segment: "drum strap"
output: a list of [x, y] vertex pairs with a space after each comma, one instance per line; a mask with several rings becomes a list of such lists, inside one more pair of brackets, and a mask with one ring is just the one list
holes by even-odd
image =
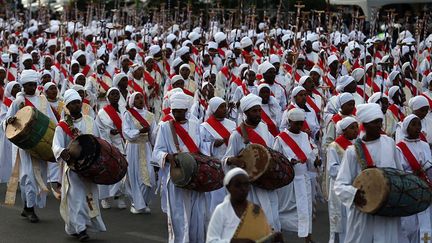
[[261, 116], [263, 120], [266, 124], [270, 133], [274, 136], [277, 136], [279, 133], [279, 131], [273, 120], [267, 114], [264, 110], [263, 108], [261, 111]]
[[9, 206], [13, 206], [15, 203], [16, 197], [16, 193], [18, 186], [20, 167], [20, 163], [21, 161], [19, 152], [17, 151], [16, 159], [15, 162], [10, 179], [7, 185], [7, 189], [5, 199], [5, 204]]
[[49, 192], [49, 190], [45, 184], [42, 177], [42, 172], [40, 166], [40, 160], [36, 159], [33, 157], [32, 156], [32, 161], [33, 171], [36, 181], [38, 185], [43, 192]]
[[264, 139], [252, 128], [248, 127], [244, 123], [240, 123], [242, 124], [236, 129], [240, 134], [243, 138], [244, 144], [248, 144], [250, 143], [263, 145], [263, 146], [267, 147], [267, 145]]
[[304, 163], [307, 161], [307, 157], [306, 155], [295, 141], [290, 137], [288, 133], [284, 132], [283, 132], [278, 135], [286, 144], [287, 144], [297, 157], [297, 159]]
[[175, 137], [177, 137], [177, 133], [178, 135], [185, 145], [190, 153], [198, 153], [199, 151], [199, 149], [193, 140], [190, 136], [188, 132], [180, 125], [180, 123], [173, 121], [169, 122], [173, 125], [175, 133], [175, 134], [172, 135]]
[[174, 121], [172, 120], [169, 121], [170, 127], [170, 128], [172, 135], [175, 146], [178, 153], [180, 153], [181, 152], [179, 143], [178, 139], [174, 126]]
[[428, 177], [427, 176], [425, 172], [416, 158], [408, 147], [406, 143], [402, 141], [397, 144], [397, 147], [399, 147], [406, 159], [414, 173], [416, 175], [427, 183], [428, 183], [429, 186], [432, 187], [432, 183]]
[[361, 138], [356, 139], [356, 140], [354, 144], [357, 157], [359, 162], [362, 169], [363, 170], [367, 168], [371, 168], [376, 166], [375, 165], [369, 152], [366, 146], [361, 140]]

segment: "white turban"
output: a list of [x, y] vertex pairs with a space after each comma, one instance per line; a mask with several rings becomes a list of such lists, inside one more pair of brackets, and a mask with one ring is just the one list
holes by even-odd
[[120, 90], [116, 87], [112, 87], [109, 89], [108, 90], [106, 94], [106, 99], [109, 103], [108, 97], [109, 95], [112, 91], [117, 90], [120, 94]]
[[34, 70], [23, 70], [20, 77], [20, 83], [23, 85], [27, 83], [33, 82], [37, 82], [36, 83], [39, 81], [39, 77], [40, 77], [39, 73]]
[[176, 75], [172, 77], [171, 82], [172, 85], [181, 80], [184, 80], [182, 76], [180, 75]]
[[21, 88], [21, 86], [18, 82], [14, 81], [10, 81], [12, 82], [8, 82], [5, 88], [5, 97], [9, 98], [13, 95], [11, 93], [14, 86], [18, 84]]
[[244, 169], [237, 167], [234, 168], [228, 171], [225, 175], [223, 182], [224, 186], [226, 187], [235, 176], [240, 175], [245, 175], [247, 178], [248, 176], [247, 172]]
[[293, 99], [294, 99], [294, 98], [298, 93], [302, 91], [306, 91], [304, 87], [302, 86], [298, 86], [296, 87], [292, 90], [292, 94], [291, 95]]
[[316, 66], [315, 66], [310, 70], [310, 74], [311, 72], [315, 72], [318, 73], [321, 77], [322, 75], [322, 69], [320, 67]]
[[134, 104], [136, 95], [141, 94], [140, 92], [135, 92], [131, 94], [128, 101], [128, 104], [130, 108], [134, 107]]
[[373, 121], [377, 119], [384, 119], [384, 116], [381, 109], [380, 105], [379, 105], [375, 103], [368, 103], [366, 104], [360, 104], [357, 106], [356, 115], [359, 122], [363, 123], [367, 123]]
[[174, 68], [181, 64], [182, 63], [182, 59], [179, 57], [177, 57], [177, 58], [173, 60], [172, 64], [172, 68]]
[[209, 42], [208, 43], [208, 49], [217, 49], [218, 47], [217, 43], [212, 41], [211, 41]]
[[167, 38], [166, 37], [168, 43], [169, 43], [176, 39], [176, 35], [175, 35], [171, 33], [171, 34], [168, 35]]
[[56, 86], [56, 84], [52, 82], [48, 82], [42, 87], [44, 87], [44, 91], [46, 91], [52, 86]]
[[338, 57], [337, 56], [333, 54], [334, 55], [330, 55], [328, 58], [328, 60], [327, 64], [329, 65], [336, 61], [338, 61]]
[[270, 55], [270, 62], [271, 64], [280, 63], [280, 57], [278, 55], [274, 54]]
[[256, 95], [251, 93], [246, 96], [243, 97], [240, 101], [240, 109], [244, 112], [245, 112], [251, 108], [257, 105], [261, 106], [262, 100], [259, 96]]
[[271, 90], [270, 86], [266, 83], [260, 83], [262, 84], [258, 85], [257, 90], [258, 95], [260, 91], [262, 88], [268, 88], [271, 92]]
[[424, 107], [429, 107], [429, 103], [426, 97], [420, 95], [411, 98], [408, 103], [408, 106], [414, 111]]
[[175, 109], [189, 109], [191, 105], [192, 101], [192, 97], [181, 92], [177, 92], [173, 94], [172, 94], [169, 99], [170, 105], [172, 110]]
[[71, 86], [71, 89], [73, 89], [77, 91], [85, 91], [85, 89], [82, 85], [76, 84], [75, 84]]
[[356, 80], [351, 76], [349, 75], [343, 75], [345, 76], [340, 77], [339, 81], [338, 79], [336, 90], [339, 92], [343, 91], [346, 86], [347, 86], [354, 81]]
[[81, 50], [77, 50], [77, 51], [73, 53], [73, 59], [75, 59], [75, 60], [79, 58], [81, 56], [85, 56], [85, 52]]
[[402, 66], [401, 71], [402, 69], [402, 73], [405, 73], [406, 68], [410, 67], [410, 62], [405, 62]]
[[298, 84], [300, 86], [301, 86], [305, 83], [308, 78], [310, 78], [310, 76], [308, 75], [304, 75], [306, 76], [302, 76], [299, 81]]
[[26, 61], [27, 60], [32, 60], [32, 58], [31, 54], [26, 53], [26, 54], [23, 55], [21, 59], [22, 63]]
[[57, 40], [55, 39], [49, 39], [47, 43], [47, 47], [54, 46], [58, 45], [57, 44]]
[[368, 100], [368, 103], [379, 103], [377, 102], [381, 99], [379, 98], [384, 98], [388, 99], [388, 96], [383, 93], [379, 92], [376, 92], [370, 96]]
[[161, 51], [161, 49], [159, 45], [154, 45], [150, 46], [149, 50], [149, 54], [153, 56]]
[[1, 59], [3, 63], [9, 63], [10, 61], [10, 55], [6, 53], [4, 53], [1, 55]]
[[219, 97], [214, 97], [210, 99], [208, 103], [209, 107], [207, 111], [208, 111], [208, 116], [212, 115], [220, 106], [221, 105], [225, 103], [225, 100]]
[[126, 53], [133, 49], [137, 50], [138, 49], [136, 44], [132, 42], [130, 42], [126, 47]]
[[251, 39], [252, 38], [247, 37], [243, 37], [240, 42], [241, 44], [241, 46], [243, 49], [249, 46], [253, 45], [253, 43]]
[[409, 125], [414, 118], [419, 118], [419, 117], [413, 114], [409, 114], [411, 115], [406, 116], [402, 123], [402, 127], [401, 128], [403, 136], [406, 137], [408, 136], [407, 131]]
[[351, 74], [352, 77], [358, 82], [363, 79], [365, 72], [363, 68], [357, 68], [353, 70]]
[[181, 47], [178, 51], [177, 49], [176, 55], [179, 57], [180, 57], [188, 53], [189, 53], [189, 47], [185, 46]]
[[120, 80], [126, 77], [126, 78], [128, 77], [125, 73], [121, 72], [123, 73], [119, 73], [114, 76], [113, 83], [113, 87], [117, 87], [119, 82], [122, 81]]
[[339, 134], [337, 135], [342, 134], [343, 130], [344, 130], [352, 124], [357, 122], [357, 121], [354, 117], [348, 116], [340, 120], [336, 125], [336, 133]]
[[222, 32], [218, 32], [214, 35], [214, 39], [216, 43], [219, 43], [225, 40], [226, 39], [226, 35]]
[[287, 114], [287, 121], [293, 121], [295, 122], [300, 121], [304, 121], [306, 119], [306, 115], [304, 111], [302, 109], [296, 108], [292, 108], [294, 109], [289, 110]]
[[354, 97], [351, 93], [345, 92], [341, 94], [337, 97], [339, 98], [339, 103], [340, 107], [346, 103], [350, 101], [354, 101]]
[[258, 71], [259, 69], [261, 74], [262, 74], [266, 73], [269, 69], [274, 68], [276, 68], [268, 61], [263, 62], [260, 66], [259, 64]]
[[393, 71], [389, 74], [388, 79], [388, 81], [391, 83], [393, 83], [394, 79], [396, 78], [399, 73], [400, 75], [400, 72], [398, 71]]
[[18, 54], [19, 52], [18, 46], [14, 44], [10, 45], [8, 51], [10, 52], [8, 53], [14, 54]]
[[191, 72], [191, 68], [189, 64], [186, 63], [181, 65], [179, 70], [182, 70], [180, 69], [186, 68], [190, 70]]
[[66, 106], [71, 102], [77, 100], [82, 101], [81, 97], [78, 92], [74, 89], [69, 89], [65, 91], [64, 96], [64, 101]]
[[144, 58], [144, 63], [146, 63], [150, 60], [153, 60], [153, 56], [151, 55], [149, 55]]
[[388, 94], [389, 97], [392, 101], [393, 99], [393, 98], [397, 91], [398, 92], [400, 90], [399, 86], [393, 86], [389, 89]]

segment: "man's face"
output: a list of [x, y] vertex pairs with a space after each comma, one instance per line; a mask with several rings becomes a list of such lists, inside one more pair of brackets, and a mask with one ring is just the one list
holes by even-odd
[[82, 106], [82, 102], [78, 100], [73, 100], [75, 101], [72, 101], [67, 105], [66, 106], [69, 111], [71, 115], [76, 115], [81, 113]]
[[25, 93], [25, 94], [30, 95], [34, 95], [37, 87], [37, 83], [35, 82], [28, 82], [30, 83], [23, 84], [23, 89]]
[[172, 109], [172, 113], [174, 117], [175, 120], [179, 122], [181, 122], [186, 121], [186, 117], [187, 109]]
[[261, 120], [261, 111], [262, 109], [260, 105], [257, 105], [252, 107], [245, 112], [247, 119], [248, 124], [255, 126], [257, 126]]

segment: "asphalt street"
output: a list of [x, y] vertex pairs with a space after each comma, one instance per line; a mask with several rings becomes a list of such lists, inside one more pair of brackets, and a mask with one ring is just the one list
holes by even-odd
[[[47, 208], [35, 210], [40, 219], [40, 223], [32, 224], [20, 216], [22, 209], [22, 203], [18, 194], [16, 206], [10, 207], [4, 205], [4, 198], [6, 190], [6, 184], [0, 184], [0, 243], [61, 243], [78, 242], [75, 238], [68, 236], [64, 231], [64, 223], [60, 216], [59, 209], [59, 202], [50, 194], [47, 200]], [[107, 232], [99, 233], [93, 233], [89, 232], [91, 239], [89, 242], [124, 243], [141, 243], [146, 242], [152, 243], [167, 242], [167, 223], [166, 216], [160, 209], [160, 199], [156, 195], [151, 206], [152, 214], [148, 215], [132, 215], [127, 208], [122, 210], [116, 208], [112, 208], [107, 210], [102, 210], [102, 216], [107, 228]], [[313, 225], [313, 238], [315, 242], [323, 243], [328, 241], [328, 225], [327, 206], [323, 204], [319, 204], [317, 209], [316, 218]], [[305, 242], [297, 238], [295, 234], [290, 234], [285, 236], [286, 242]]]

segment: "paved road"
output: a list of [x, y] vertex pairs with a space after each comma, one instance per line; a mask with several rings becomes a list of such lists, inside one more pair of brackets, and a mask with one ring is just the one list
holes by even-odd
[[[17, 204], [13, 207], [8, 207], [3, 204], [6, 188], [5, 184], [0, 184], [0, 243], [47, 243], [78, 242], [75, 238], [67, 236], [64, 232], [64, 223], [59, 214], [59, 202], [51, 195], [48, 196], [47, 203], [47, 207], [36, 211], [41, 221], [35, 225], [28, 222], [19, 215], [22, 210], [19, 194], [17, 198]], [[113, 208], [108, 210], [102, 210], [102, 216], [107, 228], [107, 232], [94, 234], [90, 232], [91, 242], [118, 243], [152, 243], [167, 242], [167, 235], [166, 216], [161, 212], [158, 198], [156, 197], [152, 206], [152, 215], [132, 215], [127, 209], [121, 210]], [[326, 205], [319, 205], [317, 212], [317, 219], [314, 223], [313, 228], [313, 239], [317, 242], [323, 243], [328, 241], [328, 222]], [[302, 240], [296, 239], [295, 235], [289, 235], [286, 242], [305, 242]]]

